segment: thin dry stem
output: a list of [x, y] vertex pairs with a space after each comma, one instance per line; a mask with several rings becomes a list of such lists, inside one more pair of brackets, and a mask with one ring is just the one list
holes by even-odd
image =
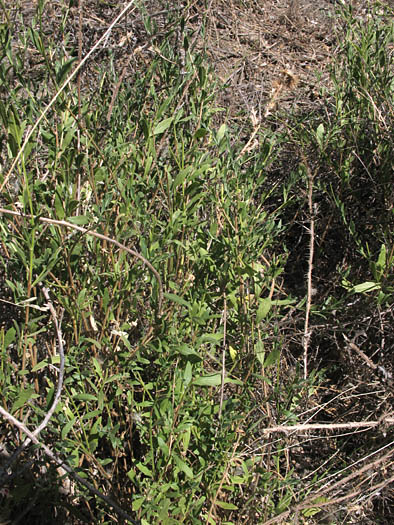
[[9, 179], [15, 167], [19, 161], [32, 135], [39, 125], [42, 120], [53, 105], [59, 96], [64, 90], [66, 87], [77, 74], [81, 68], [104, 40], [108, 37], [113, 28], [131, 7], [134, 3], [134, 0], [131, 0], [125, 7], [117, 17], [113, 21], [105, 32], [65, 81], [43, 111], [40, 116], [27, 134], [24, 141], [7, 174], [4, 178], [3, 182], [0, 188], [0, 192], [3, 190]]
[[303, 358], [304, 362], [304, 379], [308, 378], [308, 351], [310, 338], [309, 321], [313, 293], [312, 284], [313, 263], [314, 253], [315, 229], [313, 203], [313, 188], [314, 178], [305, 158], [304, 160], [308, 178], [308, 205], [310, 218], [309, 231], [309, 251], [308, 260], [307, 283], [307, 297], [305, 318], [303, 340], [303, 344], [304, 354]]
[[223, 323], [223, 340], [222, 361], [221, 380], [220, 403], [218, 416], [219, 420], [221, 419], [223, 406], [224, 396], [225, 375], [226, 373], [225, 359], [226, 355], [226, 347], [227, 325], [227, 304], [226, 295], [224, 295], [224, 300]]
[[394, 413], [393, 415], [385, 416], [382, 420], [376, 421], [369, 421], [353, 422], [330, 424], [318, 423], [290, 425], [280, 425], [262, 430], [264, 434], [281, 433], [292, 433], [292, 434], [310, 430], [337, 430], [344, 429], [367, 428], [372, 428], [384, 424], [390, 425], [394, 423]]
[[[138, 252], [125, 246], [118, 241], [98, 232], [84, 228], [66, 221], [59, 220], [42, 217], [37, 217], [40, 222], [64, 227], [76, 230], [88, 235], [104, 240], [127, 252], [142, 261], [151, 271], [154, 275], [158, 283], [159, 288], [158, 307], [158, 314], [160, 317], [163, 298], [163, 287], [160, 275], [150, 262], [142, 255]], [[15, 216], [23, 217], [32, 219], [37, 218], [31, 215], [25, 215], [19, 212], [2, 208], [0, 208], [0, 213], [9, 214]]]
[[21, 422], [14, 417], [0, 405], [0, 414], [10, 423], [18, 428], [29, 437], [31, 441], [40, 447], [49, 458], [60, 466], [76, 481], [87, 488], [90, 492], [94, 494], [104, 501], [115, 510], [118, 515], [134, 524], [138, 525], [140, 522], [132, 519], [130, 515], [126, 512], [115, 502], [110, 497], [103, 494], [87, 481], [74, 472], [72, 468], [68, 465], [47, 446], [39, 441], [35, 435]]
[[[78, 30], [78, 67], [82, 61], [82, 44], [83, 40], [82, 33], [82, 28], [83, 24], [82, 20], [83, 4], [83, 0], [79, 0], [78, 11], [79, 11]], [[79, 124], [81, 124], [82, 116], [81, 86], [81, 69], [79, 69], [77, 76], [77, 83], [78, 105], [78, 118]], [[81, 214], [80, 213], [81, 185], [81, 172], [79, 169], [77, 175], [76, 195], [76, 199], [78, 203], [77, 211], [77, 215]], [[79, 155], [81, 152], [80, 127], [78, 127], [77, 134], [78, 140], [77, 149]]]

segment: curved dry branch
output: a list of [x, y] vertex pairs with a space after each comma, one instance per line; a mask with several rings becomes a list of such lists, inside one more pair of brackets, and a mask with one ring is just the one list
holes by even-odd
[[280, 433], [293, 434], [305, 431], [314, 430], [340, 430], [364, 428], [373, 428], [381, 425], [384, 427], [394, 424], [394, 415], [388, 415], [378, 421], [367, 421], [353, 422], [329, 424], [319, 423], [289, 425], [280, 425], [262, 430], [264, 434]]
[[163, 298], [163, 287], [161, 278], [158, 272], [150, 262], [142, 255], [138, 252], [127, 247], [118, 241], [98, 232], [74, 224], [67, 221], [52, 219], [44, 217], [38, 217], [27, 214], [26, 215], [16, 211], [3, 208], [0, 208], [0, 213], [32, 219], [37, 219], [41, 222], [49, 224], [61, 226], [67, 228], [76, 230], [88, 235], [104, 240], [114, 245], [132, 255], [144, 263], [144, 265], [148, 267], [154, 275], [157, 281], [159, 289], [158, 304], [158, 314], [160, 317]]
[[[7, 462], [8, 466], [12, 464], [23, 450], [32, 442], [40, 446], [46, 455], [64, 469], [74, 480], [83, 485], [91, 492], [103, 500], [116, 511], [118, 515], [132, 523], [137, 525], [141, 522], [136, 521], [115, 502], [110, 498], [99, 491], [91, 484], [82, 478], [77, 474], [47, 446], [39, 441], [37, 437], [40, 432], [48, 425], [50, 419], [55, 411], [60, 399], [64, 379], [65, 359], [61, 327], [58, 322], [57, 315], [49, 296], [48, 288], [42, 287], [43, 294], [47, 302], [47, 306], [52, 316], [58, 341], [60, 361], [59, 372], [59, 379], [53, 403], [40, 425], [34, 431], [30, 431], [25, 425], [14, 417], [0, 405], [0, 414], [13, 425], [20, 429], [27, 437], [20, 447], [14, 452]], [[12, 212], [13, 215], [21, 215], [16, 212]], [[65, 224], [72, 226], [70, 222]], [[125, 247], [126, 251], [132, 251]], [[59, 223], [64, 221], [55, 221]]]
[[[51, 406], [43, 420], [37, 428], [31, 433], [36, 437], [48, 424], [59, 402], [63, 385], [65, 364], [65, 359], [61, 327], [58, 322], [56, 312], [50, 299], [48, 289], [42, 286], [42, 289], [44, 296], [47, 301], [47, 308], [50, 312], [54, 322], [56, 334], [58, 342], [58, 346], [60, 361], [58, 382], [53, 402]], [[0, 473], [0, 480], [4, 474], [13, 464], [26, 447], [31, 443], [31, 439], [28, 436], [24, 441], [21, 446], [16, 449], [12, 455], [8, 458], [5, 466]]]
[[50, 419], [55, 411], [57, 406], [60, 399], [62, 389], [63, 385], [65, 364], [65, 358], [62, 335], [61, 328], [58, 322], [57, 315], [49, 296], [49, 292], [47, 288], [42, 287], [42, 289], [44, 296], [47, 301], [47, 305], [49, 309], [52, 316], [55, 327], [56, 334], [58, 341], [58, 347], [60, 360], [58, 384], [52, 405], [48, 411], [47, 414], [39, 426], [33, 431], [33, 435], [36, 436], [46, 427]]
[[31, 441], [39, 446], [49, 458], [60, 466], [76, 481], [87, 488], [90, 492], [94, 494], [104, 501], [115, 510], [118, 515], [123, 518], [136, 525], [140, 525], [140, 522], [135, 520], [115, 502], [109, 497], [103, 494], [99, 491], [90, 483], [74, 472], [73, 469], [60, 458], [46, 445], [40, 442], [34, 434], [25, 425], [10, 414], [4, 408], [0, 406], [0, 413], [5, 419], [25, 433], [26, 435]]

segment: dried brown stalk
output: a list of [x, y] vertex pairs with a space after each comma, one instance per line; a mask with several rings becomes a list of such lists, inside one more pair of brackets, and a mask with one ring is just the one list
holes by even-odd
[[297, 433], [312, 430], [339, 430], [346, 429], [367, 428], [371, 428], [386, 424], [388, 425], [394, 424], [394, 414], [391, 414], [378, 421], [365, 421], [329, 424], [319, 423], [288, 425], [280, 425], [262, 430], [264, 434], [281, 433]]
[[308, 260], [307, 283], [307, 297], [305, 317], [303, 340], [304, 358], [303, 356], [304, 364], [304, 378], [306, 379], [308, 375], [308, 350], [311, 333], [309, 329], [309, 321], [313, 292], [312, 279], [314, 251], [315, 233], [315, 226], [313, 204], [313, 193], [314, 177], [307, 163], [305, 157], [304, 159], [305, 167], [307, 172], [308, 180], [308, 198], [309, 220], [309, 249]]
[[[66, 221], [47, 218], [45, 217], [38, 217], [37, 219], [41, 222], [49, 224], [56, 225], [76, 230], [88, 235], [104, 240], [127, 252], [143, 262], [151, 271], [154, 275], [158, 283], [159, 288], [158, 307], [158, 314], [160, 317], [163, 298], [163, 287], [160, 275], [150, 262], [142, 255], [138, 252], [125, 246], [118, 241], [98, 232], [76, 225]], [[25, 215], [19, 212], [2, 208], [0, 208], [0, 213], [27, 218], [35, 218], [31, 215]]]

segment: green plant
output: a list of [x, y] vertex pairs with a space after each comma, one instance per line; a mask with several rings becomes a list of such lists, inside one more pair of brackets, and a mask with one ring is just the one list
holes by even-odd
[[[347, 302], [355, 296], [374, 297], [375, 304], [389, 309], [392, 299], [393, 242], [390, 227], [390, 137], [392, 78], [385, 50], [392, 40], [392, 31], [381, 17], [362, 27], [349, 9], [343, 12], [349, 26], [342, 45], [346, 61], [332, 71], [333, 91], [326, 108], [329, 117], [323, 125], [321, 115], [295, 115], [287, 129], [274, 130], [252, 118], [250, 136], [258, 145], [255, 149], [237, 141], [235, 123], [226, 119], [215, 98], [220, 88], [189, 26], [193, 6], [168, 8], [152, 16], [140, 5], [133, 19], [146, 44], [137, 49], [128, 43], [129, 60], [121, 70], [115, 48], [101, 50], [100, 61], [84, 61], [86, 68], [79, 80], [65, 79], [79, 65], [71, 36], [72, 10], [65, 8], [53, 41], [47, 34], [44, 2], [40, 2], [31, 26], [7, 20], [0, 29], [1, 52], [0, 79], [9, 96], [0, 101], [2, 155], [5, 161], [1, 177], [1, 258], [10, 302], [19, 314], [0, 327], [0, 406], [30, 429], [38, 427], [55, 400], [61, 359], [53, 319], [58, 318], [66, 351], [62, 396], [38, 440], [70, 467], [59, 471], [38, 446], [21, 451], [2, 473], [8, 493], [5, 505], [8, 519], [19, 519], [30, 500], [29, 522], [107, 523], [127, 518], [121, 512], [115, 519], [106, 495], [140, 523], [258, 523], [288, 515], [297, 504], [306, 517], [312, 517], [326, 500], [318, 491], [332, 469], [338, 469], [334, 452], [305, 485], [299, 473], [311, 451], [291, 429], [326, 407], [321, 391], [324, 373], [312, 352], [309, 374], [303, 374], [300, 358], [301, 339], [311, 327], [313, 344], [321, 328], [346, 318]], [[373, 216], [386, 220], [371, 230], [367, 222], [354, 221], [354, 213], [362, 217], [365, 192], [372, 187], [371, 204], [381, 203]], [[300, 160], [291, 173], [278, 174], [277, 164], [289, 142]], [[0, 440], [12, 454], [24, 440], [8, 419]], [[329, 265], [330, 283], [323, 265], [333, 254], [324, 242], [338, 240], [347, 247], [343, 258]], [[307, 269], [318, 289], [316, 301], [303, 290]], [[51, 322], [42, 285], [48, 288], [56, 313]], [[35, 57], [35, 76], [25, 74], [25, 62]], [[315, 261], [306, 263], [309, 243], [316, 244]], [[311, 214], [316, 221], [316, 239], [310, 234]], [[166, 16], [165, 30], [155, 17]], [[204, 30], [208, 9], [197, 30]], [[302, 451], [291, 461], [292, 447]], [[311, 322], [304, 328], [306, 308]]]

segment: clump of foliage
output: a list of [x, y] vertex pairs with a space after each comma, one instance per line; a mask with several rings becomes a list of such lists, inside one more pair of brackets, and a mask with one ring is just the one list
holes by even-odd
[[[327, 465], [313, 463], [307, 485], [301, 475], [314, 453], [303, 440], [264, 432], [269, 427], [302, 423], [309, 411], [320, 412], [325, 402], [321, 385], [324, 378], [343, 380], [332, 361], [336, 338], [343, 328], [370, 315], [374, 341], [392, 313], [393, 241], [392, 150], [390, 132], [393, 122], [392, 30], [384, 12], [362, 25], [348, 8], [341, 13], [348, 24], [340, 55], [345, 59], [333, 67], [324, 123], [312, 115], [296, 116], [288, 128], [259, 127], [257, 148], [247, 148], [234, 139], [232, 124], [214, 100], [219, 86], [187, 27], [182, 9], [168, 10], [165, 32], [141, 9], [146, 40], [153, 43], [150, 54], [134, 53], [134, 72], [125, 78], [111, 66], [111, 52], [100, 71], [92, 65], [81, 77], [64, 84], [77, 59], [75, 45], [68, 42], [67, 9], [64, 13], [62, 41], [52, 40], [44, 33], [44, 3], [40, 1], [31, 25], [18, 25], [10, 18], [1, 26], [0, 74], [3, 96], [0, 102], [2, 161], [1, 234], [4, 283], [11, 305], [0, 332], [0, 404], [31, 429], [37, 428], [53, 402], [59, 372], [57, 341], [42, 292], [44, 284], [55, 307], [66, 349], [64, 387], [56, 411], [38, 438], [140, 523], [263, 523], [299, 506], [306, 519], [321, 512], [318, 489], [347, 457], [344, 451], [338, 460], [327, 445]], [[19, 519], [27, 513], [30, 523], [108, 523], [120, 520], [104, 501], [71, 480], [45, 456], [39, 446], [26, 448], [11, 462], [11, 456], [25, 438], [5, 420], [1, 426], [2, 504], [4, 519]], [[312, 183], [317, 232], [314, 281], [319, 293], [310, 311], [311, 338], [318, 350], [310, 356], [310, 371], [304, 378], [301, 355], [303, 327], [308, 300], [304, 286], [295, 286], [290, 265], [300, 263], [303, 285], [310, 235], [306, 229], [299, 248], [294, 239], [294, 228], [311, 220], [306, 197], [308, 184]], [[272, 176], [289, 142], [297, 152], [298, 164], [281, 178]], [[25, 74], [29, 53], [34, 57], [34, 75]], [[350, 449], [349, 441], [334, 440], [333, 448]], [[381, 352], [382, 368], [389, 375], [386, 353]], [[26, 135], [39, 118], [40, 122], [24, 145]], [[42, 113], [56, 92], [57, 96], [43, 118]], [[160, 280], [142, 260], [147, 260], [160, 276]], [[130, 247], [139, 257], [127, 253], [120, 245]], [[353, 301], [357, 305], [354, 316], [348, 313]], [[378, 409], [387, 409], [387, 395]], [[366, 452], [357, 441], [361, 457]]]

